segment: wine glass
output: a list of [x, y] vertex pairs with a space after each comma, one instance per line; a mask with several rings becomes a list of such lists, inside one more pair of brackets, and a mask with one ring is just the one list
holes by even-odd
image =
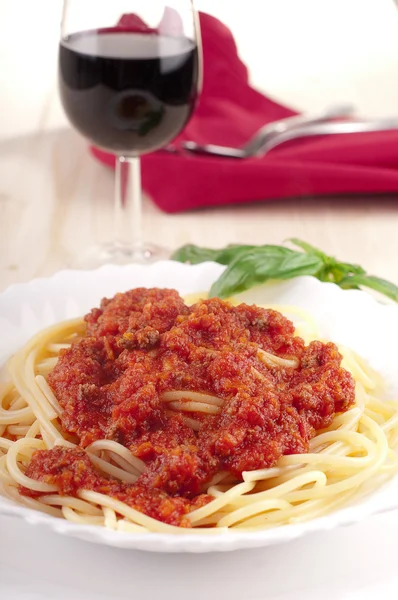
[[182, 131], [194, 110], [201, 83], [201, 50], [199, 22], [191, 0], [64, 0], [59, 57], [59, 86], [62, 105], [72, 125], [94, 145], [116, 155], [116, 175], [113, 243], [93, 247], [79, 261], [78, 266], [90, 268], [108, 263], [150, 262], [165, 257], [165, 251], [142, 240], [142, 201], [140, 156], [164, 147]]

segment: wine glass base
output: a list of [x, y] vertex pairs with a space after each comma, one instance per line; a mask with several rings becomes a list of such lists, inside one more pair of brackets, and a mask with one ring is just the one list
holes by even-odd
[[120, 243], [115, 244], [113, 243], [93, 246], [79, 257], [73, 261], [72, 267], [79, 269], [94, 269], [104, 265], [111, 264], [121, 265], [132, 264], [150, 264], [162, 260], [167, 260], [170, 256], [170, 252], [164, 248], [151, 244], [141, 243], [143, 244], [132, 245]]

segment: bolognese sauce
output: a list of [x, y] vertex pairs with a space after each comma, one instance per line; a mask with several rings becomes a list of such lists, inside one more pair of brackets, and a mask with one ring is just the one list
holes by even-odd
[[[86, 315], [86, 333], [67, 349], [61, 350], [58, 362], [47, 379], [62, 408], [61, 427], [78, 444], [76, 448], [59, 447], [35, 452], [26, 472], [28, 477], [56, 485], [61, 494], [77, 496], [82, 489], [105, 493], [157, 519], [175, 525], [190, 526], [185, 514], [213, 499], [203, 492], [216, 473], [225, 472], [239, 482], [243, 472], [275, 466], [280, 456], [307, 452], [310, 439], [320, 430], [329, 426], [336, 414], [347, 410], [354, 404], [355, 388], [353, 377], [340, 366], [342, 358], [334, 344], [315, 341], [306, 346], [302, 339], [294, 335], [294, 325], [277, 311], [241, 304], [237, 306], [215, 298], [187, 306], [175, 290], [139, 288], [102, 301], [101, 306]], [[101, 438], [116, 441], [146, 464], [136, 483], [125, 483], [99, 473], [84, 449]], [[26, 495], [41, 495], [31, 490], [21, 489]]]

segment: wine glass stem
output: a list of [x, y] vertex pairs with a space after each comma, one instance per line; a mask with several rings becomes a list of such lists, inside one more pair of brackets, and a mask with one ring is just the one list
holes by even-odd
[[139, 157], [130, 157], [118, 156], [116, 162], [116, 174], [115, 197], [114, 220], [114, 237], [115, 243], [124, 244], [137, 248], [142, 245], [142, 200], [141, 177], [141, 166]]

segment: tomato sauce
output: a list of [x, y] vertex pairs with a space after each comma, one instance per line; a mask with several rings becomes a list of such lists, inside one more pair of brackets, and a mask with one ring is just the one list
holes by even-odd
[[[99, 309], [94, 309], [85, 317], [87, 328], [85, 336], [73, 343], [70, 349], [61, 351], [58, 363], [47, 379], [63, 409], [61, 421], [63, 430], [77, 438], [80, 448], [76, 450], [61, 448], [35, 452], [25, 474], [35, 479], [57, 484], [61, 494], [77, 495], [80, 489], [100, 491], [164, 522], [187, 526], [186, 514], [195, 507], [209, 501], [210, 497], [202, 493], [216, 472], [226, 471], [239, 481], [244, 471], [274, 466], [282, 455], [307, 452], [309, 440], [320, 430], [330, 425], [335, 415], [350, 408], [354, 404], [355, 386], [352, 376], [341, 367], [341, 356], [333, 343], [313, 342], [306, 347], [302, 339], [295, 336], [293, 324], [278, 312], [244, 304], [235, 306], [218, 299], [210, 299], [188, 307], [174, 290], [139, 288], [103, 301]], [[146, 468], [135, 484], [123, 483], [98, 473], [83, 449], [96, 440], [104, 438], [117, 441], [146, 463]], [[176, 390], [209, 394], [223, 400], [218, 414], [171, 411], [162, 397], [164, 393]], [[296, 359], [298, 367], [269, 367], [258, 358], [259, 349], [282, 358]], [[195, 432], [184, 417], [192, 418], [199, 426]]]

